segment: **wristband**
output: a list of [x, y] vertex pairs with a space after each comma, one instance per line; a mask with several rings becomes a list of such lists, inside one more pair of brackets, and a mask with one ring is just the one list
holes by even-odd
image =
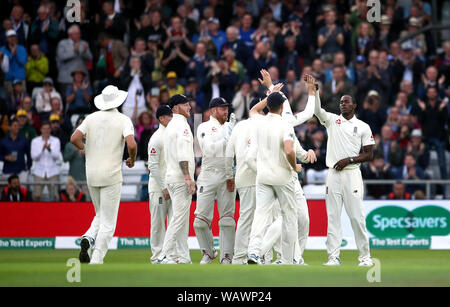
[[272, 92], [274, 88], [274, 85], [273, 84], [269, 87], [269, 91]]

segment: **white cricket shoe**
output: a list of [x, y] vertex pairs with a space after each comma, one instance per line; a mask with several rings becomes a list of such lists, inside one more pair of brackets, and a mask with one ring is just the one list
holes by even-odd
[[164, 258], [160, 260], [158, 260], [158, 264], [176, 264], [178, 263], [174, 260], [170, 259], [165, 256], [164, 257]]
[[103, 264], [103, 260], [101, 256], [99, 251], [98, 250], [94, 250], [92, 254], [92, 256], [89, 263], [90, 265]]
[[223, 257], [220, 261], [220, 263], [225, 265], [230, 264], [232, 264], [232, 260], [229, 255], [230, 254], [226, 253], [224, 259]]
[[339, 257], [334, 257], [336, 258], [330, 258], [327, 263], [325, 263], [322, 265], [329, 266], [339, 266], [341, 265], [341, 261], [340, 261]]
[[298, 262], [294, 260], [294, 264], [299, 265], [307, 266], [309, 264], [305, 263], [305, 262], [303, 258], [300, 258]]
[[363, 267], [369, 267], [374, 265], [374, 264], [371, 258], [369, 257], [363, 259], [359, 262], [358, 266]]
[[215, 250], [213, 250], [214, 255], [211, 257], [207, 254], [205, 250], [202, 250], [203, 256], [200, 262], [200, 264], [209, 264], [218, 256], [218, 252]]
[[262, 260], [259, 256], [258, 256], [254, 254], [250, 254], [248, 258], [248, 264], [256, 264], [260, 265], [264, 264], [263, 258]]
[[246, 265], [248, 264], [246, 259], [244, 258], [233, 258], [232, 260], [232, 264], [235, 265]]

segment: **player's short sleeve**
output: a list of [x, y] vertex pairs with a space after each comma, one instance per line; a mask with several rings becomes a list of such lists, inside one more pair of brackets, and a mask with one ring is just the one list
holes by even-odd
[[130, 135], [134, 135], [134, 127], [132, 122], [130, 118], [128, 117], [127, 116], [124, 122], [123, 133], [123, 137], [125, 138]]
[[89, 116], [85, 118], [82, 122], [76, 129], [80, 131], [84, 135], [86, 135], [88, 122], [89, 120]]
[[286, 123], [287, 124], [283, 125], [283, 142], [287, 141], [291, 141], [294, 142], [295, 140], [295, 132], [292, 126], [291, 126]]
[[375, 141], [372, 132], [370, 128], [366, 123], [365, 125], [364, 123], [361, 137], [362, 143], [363, 146], [374, 145], [375, 143]]

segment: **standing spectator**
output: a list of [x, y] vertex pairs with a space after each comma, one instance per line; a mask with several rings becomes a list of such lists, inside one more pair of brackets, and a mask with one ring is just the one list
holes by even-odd
[[438, 90], [438, 94], [441, 99], [443, 99], [445, 95], [445, 77], [443, 74], [439, 79], [438, 76], [438, 71], [436, 67], [434, 66], [430, 66], [426, 68], [425, 74], [422, 74], [422, 82], [419, 83], [417, 87], [417, 97], [422, 100], [424, 100], [426, 95], [427, 88], [430, 87], [436, 87]]
[[[35, 106], [36, 104], [36, 109], [42, 121], [47, 120], [50, 115], [51, 107], [51, 98], [58, 98], [61, 102], [61, 96], [54, 87], [53, 81], [50, 77], [46, 77], [43, 82], [43, 88], [37, 92], [36, 101]], [[61, 108], [62, 110], [62, 105]]]
[[[426, 43], [424, 34], [418, 34], [407, 40], [405, 42], [411, 45], [413, 50], [416, 55], [423, 56], [426, 54], [427, 50], [427, 45]], [[417, 32], [417, 30], [419, 30], [421, 26], [421, 22], [418, 18], [414, 17], [411, 17], [408, 22], [408, 29], [400, 33], [400, 38], [404, 38], [410, 34]]]
[[344, 43], [344, 37], [342, 28], [336, 24], [336, 12], [332, 10], [328, 10], [325, 15], [325, 25], [319, 29], [317, 42], [318, 46], [321, 50], [321, 55], [332, 54], [342, 50], [342, 46]]
[[[201, 91], [201, 88], [196, 78], [194, 77], [190, 77], [187, 81], [187, 83], [185, 89], [185, 96], [192, 100], [194, 102], [195, 102], [196, 106], [199, 110], [203, 110], [205, 105], [205, 99], [203, 91]], [[152, 108], [154, 115], [156, 112], [157, 108]], [[194, 110], [194, 114], [196, 111], [198, 110]]]
[[312, 76], [317, 80], [321, 82], [322, 84], [325, 83], [325, 74], [324, 72], [322, 60], [320, 58], [316, 58], [313, 62], [311, 68], [312, 66]]
[[115, 5], [113, 0], [107, 0], [103, 2], [102, 9], [103, 13], [100, 20], [100, 31], [108, 33], [113, 39], [123, 40], [126, 30], [126, 23], [125, 19], [121, 14], [116, 12], [114, 7]]
[[151, 24], [149, 34], [149, 36], [153, 36], [157, 38], [157, 40], [164, 42], [167, 38], [166, 27], [164, 23], [163, 24], [163, 19], [160, 11], [159, 10], [155, 10], [151, 12]]
[[103, 58], [102, 56], [99, 60], [99, 63], [103, 62], [106, 73], [106, 78], [99, 86], [99, 90], [100, 90], [107, 85], [110, 84], [118, 85], [120, 76], [126, 65], [129, 54], [129, 52], [126, 46], [122, 41], [117, 39], [113, 39], [111, 35], [107, 33], [100, 33], [98, 40], [100, 45], [104, 50]]
[[381, 131], [381, 127], [383, 126], [386, 121], [386, 110], [381, 106], [380, 97], [377, 92], [372, 90], [368, 94], [366, 98], [363, 103], [363, 110], [359, 111], [358, 118], [366, 123], [370, 126], [373, 135], [379, 135]]
[[221, 59], [217, 62], [211, 62], [211, 68], [209, 73], [207, 77], [202, 90], [204, 91], [205, 95], [205, 101], [207, 105], [203, 106], [208, 109], [209, 103], [213, 98], [220, 97], [224, 98], [227, 102], [231, 102], [235, 94], [235, 88], [237, 84], [238, 80], [237, 74], [230, 70], [228, 64], [225, 60]]
[[14, 114], [20, 107], [24, 98], [29, 96], [25, 91], [24, 86], [23, 88], [23, 83], [21, 80], [15, 79], [12, 83], [13, 89], [12, 87], [12, 92], [8, 98], [8, 104], [7, 102], [9, 114], [10, 113]]
[[251, 51], [241, 39], [239, 39], [239, 29], [234, 26], [229, 26], [226, 30], [226, 40], [221, 47], [221, 54], [223, 54], [227, 49], [231, 49], [235, 52], [235, 56], [237, 60], [241, 62], [245, 67], [248, 59], [251, 57]]
[[422, 140], [422, 133], [420, 129], [414, 129], [411, 134], [410, 139], [411, 137], [411, 140], [406, 149], [406, 152], [412, 154], [416, 160], [418, 165], [424, 170], [428, 169], [430, 158], [430, 154], [425, 144]]
[[3, 55], [8, 57], [9, 63], [9, 69], [5, 75], [5, 80], [4, 84], [6, 93], [7, 95], [12, 92], [12, 82], [16, 79], [21, 80], [21, 81], [25, 89], [25, 81], [26, 77], [25, 72], [25, 66], [27, 62], [27, 53], [24, 45], [18, 44], [18, 40], [17, 36], [16, 31], [12, 30], [8, 30], [6, 33], [7, 44], [0, 48], [0, 50], [3, 54]]
[[135, 43], [137, 38], [148, 38], [152, 30], [151, 22], [151, 18], [150, 14], [146, 13], [144, 13], [140, 16], [139, 21], [135, 19], [134, 22], [136, 29], [135, 31], [131, 32], [131, 40]]
[[441, 179], [447, 179], [446, 145], [449, 131], [447, 130], [446, 125], [449, 117], [447, 108], [448, 100], [447, 96], [442, 102], [439, 98], [437, 88], [433, 87], [428, 87], [426, 94], [426, 103], [418, 99], [418, 104], [420, 109], [419, 114], [419, 120], [423, 128], [423, 136], [429, 148], [436, 150], [437, 153]]
[[393, 133], [392, 128], [388, 125], [384, 125], [381, 130], [381, 137], [375, 137], [376, 144], [374, 150], [374, 154], [378, 154], [383, 156], [384, 162], [388, 167], [391, 171], [392, 177], [398, 177], [403, 161], [403, 153], [397, 141], [393, 139]]
[[17, 34], [18, 44], [26, 47], [28, 39], [29, 35], [29, 25], [25, 22], [24, 17], [24, 11], [22, 6], [20, 5], [14, 5], [11, 12], [11, 17], [10, 19], [12, 23], [12, 28]]
[[89, 81], [85, 80], [86, 74], [82, 68], [78, 68], [71, 72], [73, 80], [72, 86], [67, 86], [65, 95], [66, 107], [66, 111], [69, 116], [76, 114], [90, 113], [90, 101], [93, 95], [93, 91]]
[[[355, 83], [355, 72], [353, 68], [349, 65], [346, 64], [346, 57], [344, 52], [338, 52], [334, 55], [333, 64], [333, 68], [328, 69], [325, 73], [325, 80], [326, 82], [331, 81], [332, 77], [332, 74], [334, 66], [344, 66], [345, 70], [345, 75], [347, 80], [353, 83]], [[361, 62], [365, 63], [365, 57], [363, 56], [357, 56], [355, 60], [356, 60], [356, 63], [361, 63]]]
[[376, 49], [376, 42], [375, 31], [373, 27], [369, 23], [364, 21], [359, 24], [356, 30], [357, 34], [353, 43], [353, 48], [357, 56], [358, 55], [363, 55], [368, 58], [370, 50]]
[[238, 75], [239, 79], [239, 84], [241, 84], [247, 77], [247, 73], [246, 69], [242, 63], [236, 59], [235, 53], [232, 49], [229, 49], [225, 50], [222, 56], [225, 59], [229, 66], [231, 71], [235, 72]]
[[381, 17], [380, 30], [378, 36], [379, 47], [382, 49], [388, 50], [390, 48], [391, 44], [395, 39], [395, 34], [393, 30], [391, 29], [391, 25], [392, 23], [390, 17], [386, 15], [382, 15]]
[[388, 199], [393, 200], [407, 200], [411, 199], [411, 194], [405, 191], [405, 185], [401, 182], [399, 181], [395, 183], [393, 187], [393, 191], [388, 195]]
[[35, 131], [40, 131], [41, 122], [40, 118], [38, 114], [33, 106], [32, 99], [32, 98], [28, 96], [26, 97], [25, 97], [22, 103], [22, 109], [26, 112], [27, 120], [28, 118], [28, 123], [34, 127]]
[[19, 134], [27, 139], [27, 141], [31, 143], [31, 140], [37, 136], [37, 133], [34, 127], [29, 123], [28, 116], [27, 112], [23, 109], [19, 109], [16, 114], [16, 117], [18, 121], [19, 125]]
[[146, 41], [144, 38], [138, 37], [135, 41], [134, 45], [131, 49], [130, 51], [130, 55], [127, 61], [127, 64], [124, 70], [129, 69], [129, 63], [131, 59], [132, 56], [136, 56], [140, 57], [141, 61], [141, 67], [142, 69], [147, 71], [148, 75], [149, 74], [153, 71], [154, 65], [155, 60], [152, 54], [152, 53], [147, 52], [146, 47]]
[[356, 91], [355, 87], [350, 81], [346, 80], [345, 73], [345, 66], [341, 65], [333, 67], [333, 77], [331, 81], [324, 84], [323, 89], [323, 104], [324, 108], [327, 112], [331, 112], [336, 114], [340, 114], [339, 102], [341, 97], [344, 95], [349, 95], [354, 97]]
[[443, 53], [436, 59], [435, 64], [435, 65], [438, 69], [440, 75], [444, 75], [447, 82], [447, 84], [450, 80], [450, 41], [446, 40], [448, 41], [443, 42]]
[[207, 48], [206, 44], [202, 41], [196, 42], [195, 53], [193, 58], [188, 61], [186, 68], [185, 74], [186, 78], [193, 77], [196, 79], [200, 86], [203, 86], [204, 79], [205, 79], [208, 72], [211, 59], [206, 55]]
[[240, 89], [235, 95], [233, 99], [231, 104], [233, 112], [236, 116], [236, 120], [239, 121], [244, 120], [249, 118], [250, 105], [252, 101], [253, 95], [251, 91], [250, 82], [242, 82]]
[[86, 200], [86, 195], [79, 189], [76, 181], [70, 176], [68, 176], [66, 182], [65, 189], [61, 190], [59, 194], [60, 196], [60, 201], [65, 202], [85, 202]]
[[[392, 179], [391, 175], [389, 171], [389, 164], [385, 164], [383, 156], [379, 154], [377, 154], [372, 161], [370, 161], [361, 165], [361, 169], [362, 175], [364, 179], [373, 180], [387, 180]], [[386, 196], [390, 190], [390, 185], [383, 185], [375, 184], [373, 185], [367, 184], [367, 194], [371, 196], [376, 199], [379, 199]]]
[[[40, 201], [45, 184], [48, 188], [51, 199], [53, 193], [53, 199], [58, 199], [58, 187], [56, 184], [59, 179], [59, 168], [57, 163], [61, 158], [60, 142], [58, 138], [51, 135], [51, 127], [49, 122], [43, 122], [41, 126], [41, 135], [32, 140], [31, 145], [31, 157], [33, 161], [33, 169], [32, 173], [35, 183], [41, 183], [34, 186], [34, 190], [33, 192], [35, 201]], [[52, 191], [50, 183], [53, 183], [54, 190]]]
[[31, 192], [27, 190], [25, 187], [21, 186], [19, 176], [15, 174], [8, 176], [8, 185], [2, 189], [1, 196], [1, 201], [10, 202], [8, 201], [15, 202], [16, 202], [32, 201]]
[[27, 139], [19, 134], [20, 126], [17, 119], [10, 120], [8, 134], [0, 140], [0, 160], [4, 161], [3, 170], [3, 174], [18, 174], [23, 181], [27, 181], [28, 177], [28, 171], [31, 167], [30, 144]]
[[279, 67], [280, 65], [280, 71], [282, 76], [286, 76], [287, 70], [293, 70], [297, 79], [299, 79], [301, 75], [301, 66], [299, 54], [297, 50], [297, 41], [295, 36], [287, 36], [285, 39], [285, 51], [283, 56], [280, 60]]
[[148, 161], [148, 144], [151, 137], [158, 127], [157, 123], [154, 119], [152, 114], [146, 111], [146, 112], [141, 113], [139, 117], [138, 122], [136, 129], [136, 133], [138, 145], [138, 155], [141, 160]]
[[48, 59], [45, 54], [43, 54], [39, 48], [39, 44], [32, 44], [30, 47], [30, 55], [28, 58], [27, 64], [25, 65], [26, 73], [27, 89], [30, 94], [32, 94], [34, 88], [42, 86], [43, 82], [49, 71], [49, 63]]
[[278, 0], [269, 0], [265, 7], [271, 11], [274, 19], [278, 22], [282, 22], [286, 21], [289, 15], [289, 9], [282, 1]]
[[148, 38], [147, 44], [148, 50], [148, 54], [149, 56], [150, 54], [154, 61], [152, 66], [153, 70], [149, 71], [151, 72], [152, 84], [157, 84], [163, 79], [162, 66], [162, 60], [164, 52], [161, 48], [159, 41], [158, 35], [150, 35]]
[[197, 26], [195, 22], [187, 16], [188, 12], [186, 6], [187, 5], [182, 4], [177, 6], [177, 15], [180, 19], [183, 25], [186, 30], [186, 36], [191, 40], [193, 35], [196, 31]]
[[147, 111], [145, 100], [146, 95], [149, 89], [151, 81], [150, 73], [142, 66], [141, 58], [137, 55], [131, 56], [129, 67], [121, 74], [121, 83], [123, 88], [127, 90], [128, 95], [122, 107], [122, 113], [130, 117], [135, 125], [141, 113]]
[[245, 13], [242, 18], [241, 25], [241, 26], [239, 30], [239, 34], [242, 41], [246, 44], [249, 49], [253, 50], [254, 48], [253, 33], [254, 35], [255, 29], [252, 27], [253, 23], [253, 19], [252, 14], [248, 13]]
[[277, 66], [278, 62], [275, 54], [270, 49], [270, 45], [266, 42], [261, 41], [257, 43], [252, 55], [249, 58], [246, 65], [247, 71], [248, 76], [252, 79], [256, 79], [260, 75], [260, 71], [263, 69], [267, 70], [273, 66]]
[[67, 32], [68, 38], [60, 41], [57, 46], [56, 60], [58, 68], [58, 82], [60, 85], [59, 89], [61, 93], [66, 93], [66, 88], [72, 85], [72, 78], [71, 74], [74, 69], [82, 68], [87, 76], [88, 71], [85, 62], [88, 61], [92, 61], [93, 57], [87, 42], [81, 39], [81, 34], [79, 26], [75, 24], [70, 27]]

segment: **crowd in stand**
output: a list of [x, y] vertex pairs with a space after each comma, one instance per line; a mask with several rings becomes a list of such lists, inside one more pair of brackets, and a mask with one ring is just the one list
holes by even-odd
[[[339, 99], [344, 93], [353, 96], [358, 104], [357, 117], [370, 125], [376, 142], [374, 160], [361, 166], [364, 179], [448, 179], [446, 153], [449, 149], [450, 41], [444, 35], [434, 36], [429, 30], [413, 37], [411, 34], [431, 23], [431, 6], [429, 2], [418, 0], [382, 0], [380, 22], [369, 22], [367, 1], [359, 0], [288, 1], [276, 0], [161, 0], [133, 1], [115, 0], [81, 1], [78, 21], [70, 22], [66, 1], [2, 0], [0, 39], [0, 158], [3, 162], [3, 177], [13, 182], [17, 179], [41, 183], [33, 188], [32, 198], [39, 201], [45, 184], [59, 181], [59, 164], [70, 162], [70, 179], [63, 192], [58, 188], [52, 191], [58, 199], [71, 200], [85, 197], [75, 182], [85, 181], [84, 155], [69, 142], [70, 135], [89, 113], [96, 111], [92, 99], [107, 85], [112, 84], [129, 93], [120, 111], [129, 116], [135, 125], [139, 159], [146, 161], [148, 141], [157, 128], [156, 109], [174, 94], [183, 94], [193, 98], [191, 128], [209, 118], [208, 101], [219, 96], [229, 101], [238, 121], [249, 117], [249, 102], [255, 97], [265, 97], [265, 90], [258, 81], [260, 69], [268, 70], [274, 83], [284, 82], [283, 91], [289, 99], [294, 112], [303, 111], [308, 95], [302, 76], [306, 73], [314, 76], [319, 82], [323, 109], [339, 114]], [[314, 118], [295, 129], [304, 149], [314, 149], [318, 159], [317, 163], [305, 166], [302, 182], [307, 184], [325, 180], [326, 172], [325, 160], [327, 136], [323, 126]], [[371, 185], [366, 194], [373, 198], [422, 198], [424, 189], [421, 185]], [[439, 173], [429, 171], [431, 150], [436, 150], [439, 166]], [[197, 163], [197, 175], [201, 162], [198, 158]]]

